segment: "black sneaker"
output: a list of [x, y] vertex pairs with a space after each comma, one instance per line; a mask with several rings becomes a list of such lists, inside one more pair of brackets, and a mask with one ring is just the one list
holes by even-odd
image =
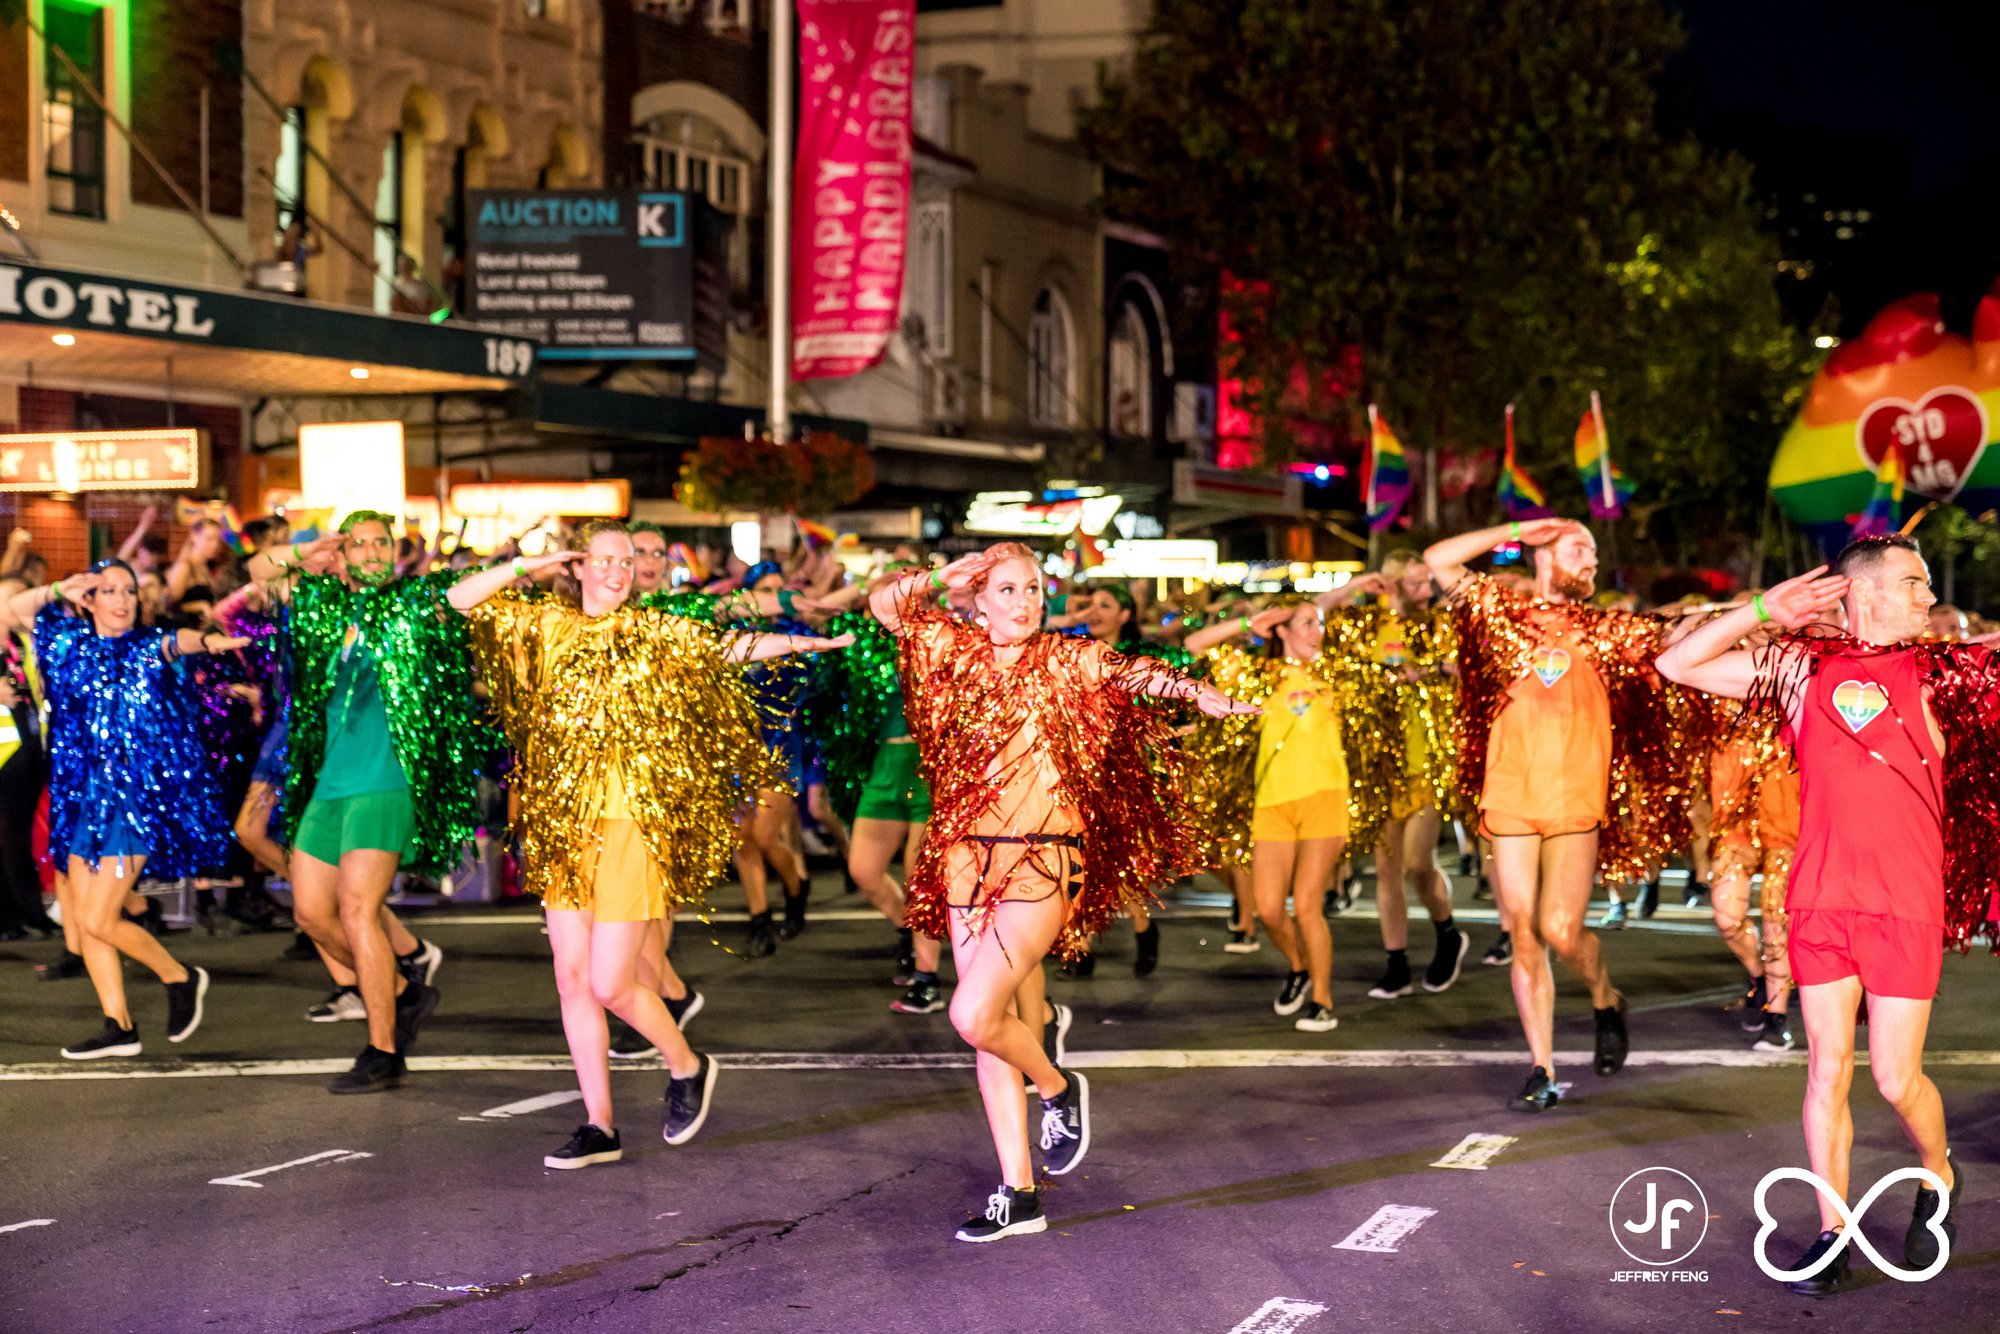
[[1337, 1025], [1337, 1020], [1329, 1007], [1314, 1003], [1305, 1006], [1295, 1021], [1294, 1027], [1299, 1032], [1318, 1033], [1332, 1031]]
[[366, 1011], [357, 987], [342, 986], [336, 988], [321, 1002], [308, 1009], [304, 1015], [310, 1022], [325, 1023], [346, 1021], [365, 1020]]
[[315, 962], [320, 957], [309, 935], [303, 931], [297, 931], [293, 941], [279, 956], [282, 961], [303, 962]]
[[913, 938], [908, 931], [899, 933], [895, 959], [895, 970], [892, 980], [892, 986], [903, 988], [913, 985], [916, 979], [916, 962]]
[[1599, 1076], [1607, 1076], [1617, 1073], [1624, 1065], [1629, 1052], [1629, 1038], [1625, 1021], [1626, 1001], [1621, 994], [1613, 1006], [1594, 1010], [1595, 1028], [1594, 1070]]
[[706, 1119], [718, 1071], [716, 1063], [706, 1054], [696, 1053], [699, 1064], [698, 1070], [686, 1080], [670, 1077], [666, 1094], [668, 1107], [662, 1133], [667, 1144], [676, 1146], [687, 1142], [698, 1133]]
[[608, 1055], [615, 1060], [639, 1060], [651, 1055], [654, 1050], [654, 1045], [623, 1020], [614, 1015], [610, 1019]]
[[1543, 1112], [1557, 1105], [1562, 1098], [1555, 1083], [1543, 1067], [1535, 1066], [1513, 1104], [1516, 1110], [1533, 1113]]
[[183, 982], [165, 984], [168, 1004], [168, 1040], [176, 1044], [184, 1041], [198, 1029], [203, 1017], [205, 997], [210, 983], [209, 975], [204, 968], [197, 967], [190, 969], [190, 976]]
[[1760, 1035], [1752, 1045], [1752, 1050], [1765, 1051], [1789, 1051], [1795, 1047], [1795, 1038], [1788, 1021], [1788, 1015], [1784, 1013], [1766, 1013]]
[[1066, 960], [1059, 969], [1060, 974], [1067, 978], [1078, 979], [1091, 978], [1094, 974], [1096, 960], [1093, 953], [1086, 953], [1073, 960]]
[[1475, 867], [1475, 857], [1473, 853], [1467, 852], [1459, 854], [1458, 865], [1458, 874], [1462, 877], [1469, 877], [1473, 875]]
[[1439, 943], [1424, 975], [1423, 986], [1427, 992], [1437, 993], [1445, 991], [1459, 979], [1463, 963], [1470, 949], [1470, 938], [1454, 926]]
[[100, 1031], [89, 1039], [61, 1049], [61, 1057], [72, 1060], [88, 1060], [108, 1058], [135, 1057], [142, 1053], [142, 1044], [136, 1028], [122, 1029], [112, 1020], [106, 1018]]
[[1930, 1224], [1934, 1217], [1938, 1218], [1936, 1228], [1944, 1233], [1944, 1254], [1949, 1258], [1949, 1249], [1955, 1247], [1958, 1206], [1963, 1190], [1962, 1166], [1955, 1156], [1947, 1155], [1953, 1174], [1953, 1181], [1946, 1195], [1941, 1199], [1939, 1193], [1919, 1184], [1913, 1214], [1906, 1236], [1904, 1255], [1907, 1264], [1918, 1270], [1926, 1269], [1936, 1262], [1941, 1252], [1938, 1234]]
[[52, 963], [36, 965], [35, 971], [38, 980], [48, 982], [66, 980], [86, 975], [87, 969], [81, 956], [66, 949]]
[[1482, 957], [1481, 963], [1485, 966], [1505, 966], [1511, 963], [1513, 955], [1510, 933], [1503, 932], [1495, 943]]
[[1744, 1032], [1755, 1033], [1762, 1031], [1765, 1025], [1765, 1008], [1768, 1002], [1767, 978], [1762, 975], [1751, 980], [1740, 1004], [1739, 1023]]
[[1045, 1169], [1051, 1177], [1064, 1175], [1080, 1165], [1088, 1151], [1090, 1138], [1089, 1095], [1088, 1082], [1082, 1074], [1058, 1068], [1067, 1081], [1064, 1089], [1055, 1099], [1043, 1099], [1040, 1139]]
[[1640, 883], [1635, 905], [1636, 915], [1642, 919], [1650, 919], [1656, 914], [1659, 903], [1659, 883], [1656, 879]]
[[1309, 975], [1304, 972], [1294, 972], [1289, 974], [1283, 989], [1273, 1003], [1274, 1012], [1282, 1016], [1295, 1015], [1304, 1004], [1309, 988]]
[[1052, 1065], [1061, 1067], [1066, 1059], [1067, 1051], [1066, 1040], [1074, 1019], [1073, 1010], [1069, 1006], [1051, 1003], [1052, 1016], [1042, 1027], [1042, 1044], [1045, 1055]]
[[409, 984], [396, 999], [395, 1012], [395, 1038], [399, 1054], [406, 1055], [411, 1051], [422, 1027], [436, 1011], [440, 1000], [440, 992], [435, 988], [420, 984]]
[[912, 982], [906, 991], [889, 1005], [891, 1010], [898, 1013], [924, 1015], [937, 1013], [945, 1009], [945, 1002], [940, 986], [934, 981], [918, 979]]
[[1480, 874], [1472, 898], [1477, 902], [1494, 901], [1494, 891], [1490, 880], [1482, 870]]
[[579, 1169], [590, 1166], [622, 1160], [622, 1148], [619, 1134], [614, 1130], [607, 1133], [590, 1122], [578, 1128], [563, 1148], [544, 1157], [544, 1167], [561, 1170]]
[[809, 890], [803, 883], [798, 893], [787, 895], [785, 899], [784, 916], [777, 928], [777, 935], [780, 940], [789, 941], [794, 939], [806, 929], [806, 906]]
[[662, 996], [663, 1001], [678, 1027], [684, 1032], [689, 1022], [701, 1013], [705, 1005], [705, 997], [697, 990], [690, 988], [687, 995], [677, 1000], [673, 998]]
[[745, 953], [747, 957], [755, 958], [766, 957], [775, 953], [777, 946], [770, 911], [752, 915], [749, 924]]
[[335, 1077], [328, 1086], [329, 1092], [339, 1095], [369, 1094], [400, 1087], [407, 1070], [403, 1056], [398, 1053], [380, 1051], [371, 1045], [364, 1048], [350, 1069]]
[[399, 969], [410, 984], [432, 985], [443, 957], [442, 951], [431, 941], [419, 940], [418, 949], [407, 956], [399, 956], [397, 962]]
[[1223, 947], [1224, 952], [1232, 954], [1253, 954], [1261, 948], [1261, 942], [1253, 935], [1247, 931], [1231, 928], [1228, 941]]
[[958, 1240], [977, 1243], [994, 1241], [1010, 1236], [1044, 1232], [1048, 1221], [1042, 1210], [1038, 1192], [1032, 1189], [1020, 1190], [1002, 1185], [989, 1198], [984, 1217], [970, 1216], [955, 1234]]
[[1840, 1248], [1838, 1254], [1814, 1273], [1786, 1284], [1787, 1288], [1794, 1293], [1819, 1297], [1830, 1295], [1845, 1283], [1850, 1276], [1849, 1249], [1836, 1231], [1823, 1231], [1792, 1270], [1807, 1269], [1819, 1264], [1836, 1245]]
[[1690, 879], [1684, 895], [1683, 908], [1692, 909], [1703, 906], [1709, 894], [1708, 884]]
[[1157, 923], [1152, 923], [1146, 931], [1135, 933], [1136, 953], [1134, 968], [1135, 976], [1143, 978], [1152, 974], [1158, 967], [1161, 937], [1160, 928]]
[[1399, 952], [1389, 956], [1383, 977], [1366, 993], [1369, 997], [1377, 999], [1395, 999], [1412, 994], [1415, 988], [1405, 953]]

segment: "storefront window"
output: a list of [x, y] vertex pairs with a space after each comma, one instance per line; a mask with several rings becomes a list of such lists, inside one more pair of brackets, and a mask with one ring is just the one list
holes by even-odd
[[84, 82], [101, 92], [105, 86], [103, 15], [96, 7], [74, 6], [50, 0], [43, 17], [48, 49], [45, 78], [44, 128], [47, 147], [46, 174], [51, 212], [98, 219], [105, 216], [104, 164], [105, 154], [105, 127], [102, 113], [83, 87]]

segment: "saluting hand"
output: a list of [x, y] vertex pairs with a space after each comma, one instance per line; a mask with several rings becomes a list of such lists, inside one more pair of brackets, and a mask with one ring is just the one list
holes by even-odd
[[1764, 609], [1771, 619], [1788, 629], [1798, 629], [1818, 621], [1825, 611], [1840, 602], [1847, 592], [1851, 581], [1846, 577], [1825, 574], [1829, 567], [1822, 565], [1804, 574], [1774, 585], [1762, 595]]

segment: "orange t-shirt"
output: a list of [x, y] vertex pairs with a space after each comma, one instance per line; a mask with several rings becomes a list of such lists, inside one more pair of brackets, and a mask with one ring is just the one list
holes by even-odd
[[[1791, 848], [1797, 843], [1800, 811], [1799, 778], [1786, 750], [1762, 762], [1767, 766], [1759, 784], [1754, 843], [1765, 849]], [[1749, 782], [1764, 750], [1757, 737], [1729, 737], [1715, 747], [1710, 760], [1711, 807], [1718, 813], [1733, 810], [1745, 785]], [[1717, 832], [1720, 841], [1752, 842], [1750, 827]]]
[[1514, 682], [1490, 732], [1481, 812], [1530, 822], [1605, 820], [1612, 746], [1609, 699], [1601, 679], [1575, 637], [1552, 633], [1533, 651], [1529, 670]]

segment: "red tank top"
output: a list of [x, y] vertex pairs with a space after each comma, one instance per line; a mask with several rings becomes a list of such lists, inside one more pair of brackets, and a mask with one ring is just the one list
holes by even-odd
[[1917, 655], [1910, 651], [1887, 650], [1855, 658], [1825, 655], [1808, 681], [1794, 736], [1800, 781], [1800, 824], [1787, 907], [1881, 914], [1943, 928], [1943, 765], [1927, 726]]

